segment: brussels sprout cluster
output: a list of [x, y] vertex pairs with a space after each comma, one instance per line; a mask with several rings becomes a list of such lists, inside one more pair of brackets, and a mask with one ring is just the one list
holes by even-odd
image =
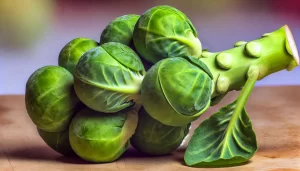
[[117, 17], [107, 25], [101, 34], [99, 42], [85, 37], [78, 37], [67, 43], [61, 50], [58, 56], [58, 66], [51, 65], [42, 67], [36, 70], [27, 81], [25, 99], [27, 112], [37, 129], [38, 133], [48, 146], [64, 156], [76, 155], [87, 161], [99, 163], [116, 161], [131, 145], [144, 154], [154, 156], [170, 154], [178, 148], [188, 133], [192, 121], [198, 118], [207, 108], [210, 104], [210, 96], [213, 89], [212, 76], [207, 67], [197, 59], [201, 55], [202, 49], [196, 30], [185, 14], [170, 6], [157, 6], [148, 10], [141, 15], [130, 14]]
[[[284, 69], [290, 70], [299, 65], [299, 59], [296, 48], [290, 37], [291, 33], [286, 26], [250, 42], [239, 42], [230, 49], [214, 53], [203, 50], [196, 29], [186, 15], [174, 7], [161, 5], [149, 9], [140, 15], [134, 14], [129, 14], [117, 17], [105, 27], [98, 41], [82, 37], [75, 38], [66, 44], [61, 50], [58, 56], [58, 66], [51, 65], [42, 67], [36, 70], [29, 78], [26, 85], [25, 101], [28, 114], [32, 121], [36, 125], [38, 133], [48, 146], [59, 153], [67, 156], [76, 155], [89, 162], [102, 163], [115, 161], [121, 157], [129, 147], [133, 146], [136, 150], [146, 155], [153, 156], [170, 155], [182, 144], [188, 133], [192, 122], [199, 118], [209, 107], [218, 103], [228, 92], [246, 87], [240, 96], [235, 109], [235, 104], [230, 108], [221, 109], [219, 114], [204, 122], [196, 132], [185, 159], [191, 165], [196, 165], [199, 159], [206, 165], [213, 165], [216, 160], [224, 161], [231, 160], [226, 154], [216, 152], [211, 156], [211, 151], [206, 151], [215, 148], [220, 149], [222, 144], [237, 145], [223, 140], [225, 134], [231, 137], [234, 126], [243, 126], [235, 123], [247, 117], [240, 117], [246, 113], [242, 111], [255, 82], [262, 79], [266, 76]], [[223, 112], [228, 119], [222, 119]], [[236, 128], [245, 132], [246, 128]], [[230, 154], [233, 158], [240, 155]], [[228, 130], [226, 124], [231, 124]], [[248, 161], [247, 155], [243, 161]], [[231, 163], [241, 162], [238, 160]], [[224, 134], [219, 132], [223, 130]]]

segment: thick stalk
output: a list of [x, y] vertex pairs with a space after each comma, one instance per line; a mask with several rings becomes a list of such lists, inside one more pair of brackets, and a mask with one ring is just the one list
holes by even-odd
[[286, 25], [270, 33], [264, 34], [261, 38], [248, 42], [240, 41], [236, 43], [234, 48], [220, 52], [211, 53], [207, 51], [203, 51], [200, 60], [206, 64], [214, 76], [214, 91], [212, 95], [212, 105], [218, 103], [229, 91], [236, 90], [240, 90], [244, 85], [247, 79], [247, 74], [249, 67], [254, 65], [259, 67], [259, 71], [258, 81], [273, 73], [286, 69], [290, 71], [299, 64], [299, 58], [296, 46], [291, 32], [287, 25]]

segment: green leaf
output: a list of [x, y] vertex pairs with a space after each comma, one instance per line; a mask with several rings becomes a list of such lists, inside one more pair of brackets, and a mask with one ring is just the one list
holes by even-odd
[[[232, 120], [232, 115], [236, 106], [236, 100], [234, 102], [222, 108], [216, 113], [202, 123], [200, 125], [195, 131], [193, 136], [188, 145], [187, 149], [185, 153], [184, 159], [187, 165], [199, 167], [200, 166], [216, 166], [233, 165], [245, 162], [249, 160], [253, 156], [257, 149], [257, 145], [256, 138], [254, 131], [253, 131], [251, 122], [244, 108], [236, 119]], [[230, 125], [230, 122], [235, 123]]]
[[[109, 42], [91, 50], [83, 55], [76, 67], [75, 79], [75, 90], [77, 95], [81, 101], [94, 110], [109, 113], [113, 113], [133, 105], [137, 98], [140, 91], [140, 86], [143, 79], [143, 72], [137, 69], [142, 67], [142, 63], [139, 58], [130, 48], [115, 42]], [[135, 67], [137, 70], [130, 69]]]
[[251, 121], [244, 107], [259, 75], [259, 67], [255, 66], [250, 66], [248, 72], [248, 78], [237, 100], [230, 104], [224, 107], [200, 124], [194, 133], [189, 143], [184, 156], [185, 163], [189, 166], [199, 167], [226, 166], [239, 165], [249, 160], [257, 151], [257, 144], [255, 132], [253, 131]]
[[126, 67], [136, 72], [144, 73], [144, 67], [141, 61], [141, 60], [135, 52], [134, 50], [127, 46], [117, 42], [109, 42], [101, 45], [102, 48], [112, 57], [121, 64]]
[[207, 67], [205, 63], [204, 63], [200, 60], [194, 57], [188, 56], [184, 56], [184, 58], [190, 62], [194, 65], [195, 65], [200, 68], [209, 75], [210, 78], [213, 79], [213, 76], [211, 72], [208, 67]]

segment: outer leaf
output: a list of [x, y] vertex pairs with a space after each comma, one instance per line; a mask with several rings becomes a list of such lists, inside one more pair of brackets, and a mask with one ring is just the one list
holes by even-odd
[[166, 125], [173, 126], [181, 126], [186, 125], [197, 118], [209, 107], [210, 103], [213, 82], [209, 76], [202, 70], [185, 59], [180, 57], [175, 58], [168, 58], [160, 61], [148, 70], [142, 83], [141, 92], [141, 97], [145, 110], [155, 119]]
[[81, 101], [94, 110], [110, 113], [119, 111], [133, 105], [135, 96], [140, 92], [140, 85], [142, 81], [144, 71], [142, 65], [142, 63], [137, 55], [128, 47], [119, 43], [112, 42], [106, 43], [88, 52], [81, 58], [77, 66], [75, 76], [75, 91]]
[[210, 100], [212, 88], [212, 81], [208, 74], [198, 67], [192, 64], [185, 59], [181, 58], [173, 58], [168, 60], [163, 61], [162, 65], [160, 65], [159, 72], [159, 80], [161, 84], [161, 87], [165, 97], [171, 106], [179, 113], [185, 115], [191, 116], [196, 114], [205, 109]]
[[259, 73], [258, 67], [253, 66], [249, 68], [248, 77], [249, 77], [237, 100], [227, 106], [223, 107], [216, 113], [199, 125], [199, 126], [195, 131], [188, 145], [184, 158], [186, 164], [190, 166], [200, 167], [201, 166], [220, 166], [237, 165], [247, 161], [255, 154], [257, 147], [256, 136], [252, 128], [251, 122], [246, 112], [244, 107], [258, 77]]
[[210, 78], [213, 79], [213, 76], [211, 72], [208, 67], [207, 67], [205, 63], [204, 63], [200, 60], [193, 57], [187, 56], [184, 57], [184, 58], [189, 61], [193, 64], [199, 67], [200, 68], [209, 75]]
[[133, 50], [127, 46], [120, 43], [113, 42], [109, 42], [101, 45], [104, 50], [112, 57], [126, 67], [127, 67], [133, 70], [134, 71], [143, 73], [144, 71], [144, 67], [140, 59], [134, 50]]

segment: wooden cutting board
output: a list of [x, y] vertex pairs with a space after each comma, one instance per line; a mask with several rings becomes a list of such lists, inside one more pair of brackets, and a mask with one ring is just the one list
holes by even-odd
[[[183, 157], [187, 140], [184, 145], [171, 155], [160, 157], [148, 157], [143, 155], [131, 148], [118, 160], [115, 162], [104, 164], [90, 164], [78, 158], [67, 158], [57, 153], [49, 148], [38, 135], [36, 128], [26, 113], [24, 101], [24, 96], [0, 96], [0, 171], [49, 171], [53, 170], [76, 171], [94, 170], [101, 171], [123, 171], [127, 170], [140, 171], [168, 171], [195, 170], [199, 171], [206, 170], [210, 170], [263, 171], [300, 171], [300, 86], [291, 86], [289, 87], [256, 87], [250, 97], [246, 107], [252, 121], [257, 137], [259, 147], [258, 151], [252, 159], [247, 164], [240, 166], [217, 169], [205, 169], [193, 168], [185, 166], [183, 161]], [[210, 115], [220, 107], [234, 100], [238, 92], [233, 92], [226, 97], [220, 104], [210, 109], [193, 124], [193, 130], [202, 120]]]

